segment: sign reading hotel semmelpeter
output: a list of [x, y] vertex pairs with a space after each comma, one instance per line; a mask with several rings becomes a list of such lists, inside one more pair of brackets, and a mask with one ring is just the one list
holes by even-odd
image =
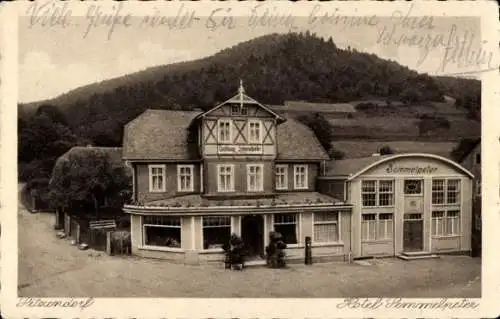
[[229, 154], [262, 154], [263, 150], [262, 145], [219, 145], [218, 148], [218, 153]]
[[386, 169], [387, 174], [401, 174], [422, 175], [431, 174], [435, 173], [438, 169], [437, 167], [429, 166], [431, 165], [421, 166], [417, 165], [413, 166], [399, 166], [391, 164], [390, 163]]

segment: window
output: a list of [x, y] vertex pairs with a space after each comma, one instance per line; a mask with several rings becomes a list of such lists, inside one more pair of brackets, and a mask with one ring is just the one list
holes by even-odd
[[249, 128], [248, 126], [249, 134], [248, 132], [249, 139], [249, 143], [261, 143], [261, 125], [260, 121], [254, 121], [249, 121]]
[[362, 198], [363, 206], [376, 206], [376, 186], [377, 182], [375, 181], [363, 181], [362, 184]]
[[438, 205], [442, 205], [446, 204], [451, 205], [458, 205], [460, 202], [460, 179], [433, 179], [432, 184], [432, 204]]
[[297, 189], [307, 189], [308, 187], [308, 174], [307, 165], [295, 165], [294, 168], [294, 188]]
[[149, 165], [149, 188], [150, 192], [165, 192], [166, 190], [166, 183], [165, 176], [166, 166], [164, 165]]
[[404, 183], [404, 191], [405, 195], [421, 195], [422, 193], [422, 180], [405, 180]]
[[231, 114], [234, 115], [247, 115], [248, 113], [248, 108], [240, 105], [232, 105], [231, 108]]
[[286, 244], [298, 244], [298, 231], [297, 214], [274, 214], [274, 230], [282, 235]]
[[223, 245], [228, 243], [230, 239], [231, 231], [231, 216], [203, 216], [203, 249], [211, 249], [222, 248]]
[[338, 220], [339, 214], [336, 212], [322, 212], [320, 213], [314, 213], [314, 236], [313, 238], [314, 242], [320, 242], [324, 243], [331, 242], [338, 242], [339, 238]]
[[475, 191], [476, 196], [481, 196], [481, 182], [480, 180], [476, 180], [476, 184]]
[[231, 141], [231, 121], [229, 120], [219, 120], [218, 126], [219, 138], [219, 143], [230, 143]]
[[143, 222], [144, 244], [148, 246], [155, 246], [177, 248], [181, 248], [181, 221], [180, 217], [164, 216], [143, 216]]
[[394, 182], [391, 180], [366, 180], [362, 182], [362, 200], [363, 206], [371, 207], [378, 206], [390, 206], [394, 205]]
[[447, 204], [458, 204], [460, 199], [460, 180], [454, 179], [452, 180], [447, 180]]
[[288, 166], [286, 165], [278, 165], [276, 166], [275, 175], [275, 188], [278, 190], [284, 190], [288, 189]]
[[177, 167], [178, 185], [178, 191], [181, 192], [192, 192], [194, 191], [194, 187], [193, 176], [194, 166], [192, 165], [178, 165]]
[[235, 166], [226, 164], [224, 165], [218, 165], [218, 191], [221, 192], [230, 192], [234, 191], [234, 167]]
[[247, 190], [250, 192], [263, 191], [263, 165], [261, 164], [250, 164], [248, 165], [247, 166]]
[[362, 221], [361, 225], [362, 231], [362, 240], [365, 241], [390, 240], [392, 240], [393, 236], [393, 213], [368, 213], [366, 214], [362, 214]]
[[437, 211], [432, 211], [432, 236], [452, 236], [457, 235], [461, 232], [459, 231], [460, 223], [460, 212], [457, 210], [441, 210]]
[[393, 205], [394, 191], [393, 185], [393, 181], [390, 181], [382, 180], [380, 181], [379, 182], [379, 206], [389, 206]]
[[445, 180], [433, 180], [432, 183], [432, 204], [444, 204], [445, 202], [445, 189], [444, 191]]

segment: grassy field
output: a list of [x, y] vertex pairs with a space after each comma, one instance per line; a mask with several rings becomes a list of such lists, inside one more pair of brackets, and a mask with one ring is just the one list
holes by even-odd
[[430, 130], [424, 133], [419, 129], [419, 124], [422, 120], [418, 118], [404, 117], [375, 116], [371, 117], [362, 117], [329, 119], [329, 123], [331, 124], [334, 136], [338, 137], [353, 138], [372, 138], [389, 140], [392, 138], [400, 139], [404, 137], [408, 139], [425, 139], [430, 141], [457, 140], [464, 137], [473, 137], [480, 136], [481, 126], [479, 122], [466, 119], [456, 118], [457, 119], [448, 118], [449, 128], [445, 128], [439, 127], [428, 120], [427, 126]]
[[449, 158], [452, 150], [457, 144], [457, 142], [424, 142], [416, 141], [394, 140], [385, 141], [379, 140], [337, 140], [332, 143], [335, 148], [345, 153], [346, 157], [352, 158], [369, 156], [378, 151], [382, 146], [388, 145], [395, 153], [431, 153]]

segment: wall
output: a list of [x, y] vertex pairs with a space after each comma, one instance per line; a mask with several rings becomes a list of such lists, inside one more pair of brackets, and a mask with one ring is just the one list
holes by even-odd
[[[138, 163], [134, 165], [134, 169], [136, 172], [136, 183], [135, 188], [137, 195], [137, 201], [145, 202], [163, 199], [177, 195], [190, 194], [190, 192], [178, 192], [177, 164], [167, 163]], [[149, 192], [149, 164], [159, 165], [166, 164], [166, 192]], [[200, 171], [198, 163], [186, 163], [186, 165], [193, 165], [194, 192], [191, 193], [200, 193]], [[182, 165], [184, 163], [177, 163]]]
[[[222, 262], [225, 257], [221, 250], [202, 251], [202, 216], [182, 216], [181, 244], [182, 249], [168, 249], [145, 247], [142, 244], [142, 233], [141, 216], [137, 215], [131, 215], [131, 228], [132, 254], [138, 256], [150, 258], [156, 258], [168, 260], [175, 262], [189, 263]], [[340, 239], [338, 243], [324, 244], [315, 244], [313, 241], [313, 258], [316, 260], [330, 260], [329, 257], [338, 257], [343, 260], [349, 255], [351, 234], [350, 215], [350, 211], [343, 211], [339, 213], [340, 225]], [[299, 240], [299, 245], [290, 245], [286, 251], [288, 259], [304, 259], [304, 238], [307, 236], [313, 236], [313, 214], [310, 212], [301, 213], [300, 219]], [[264, 217], [264, 245], [268, 245], [268, 241], [269, 232], [273, 230], [273, 221], [272, 214], [266, 214]], [[240, 225], [241, 221], [241, 216], [232, 216], [232, 227], [231, 232], [240, 235], [241, 233]]]
[[141, 215], [131, 215], [131, 232], [132, 254], [144, 257], [166, 259], [170, 260], [183, 261], [187, 254], [195, 250], [195, 235], [194, 233], [195, 225], [194, 221], [195, 217], [187, 216], [181, 216], [181, 249], [171, 249], [159, 247], [145, 247], [143, 244], [143, 228], [141, 222]]
[[343, 180], [333, 179], [318, 179], [317, 183], [318, 187], [318, 189], [317, 187], [318, 192], [331, 196], [340, 201], [345, 201], [345, 195], [346, 181], [342, 179]]
[[[235, 193], [247, 193], [247, 164], [263, 164], [263, 192], [255, 192], [255, 194], [270, 193], [274, 191], [274, 167], [272, 161], [246, 160], [247, 159], [237, 160], [222, 159], [218, 160], [209, 160], [204, 163], [205, 171], [204, 181], [205, 183], [205, 192], [212, 194], [218, 193], [218, 177], [217, 164], [230, 164], [234, 165], [234, 187]], [[223, 194], [232, 194], [230, 193], [224, 192]]]
[[[288, 190], [276, 190], [276, 192], [298, 192], [305, 191], [307, 192], [314, 191], [318, 188], [316, 187], [319, 168], [319, 164], [313, 163], [294, 163], [280, 162], [276, 162], [275, 165], [287, 165], [288, 169]], [[307, 165], [308, 169], [308, 189], [294, 189], [294, 165]], [[272, 176], [274, 180], [274, 168]], [[274, 188], [274, 181], [273, 186]]]

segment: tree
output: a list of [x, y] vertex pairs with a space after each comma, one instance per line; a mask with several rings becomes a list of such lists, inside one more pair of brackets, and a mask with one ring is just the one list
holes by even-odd
[[325, 117], [319, 113], [314, 113], [316, 114], [311, 114], [299, 116], [297, 119], [301, 122], [309, 127], [315, 134], [318, 140], [322, 146], [327, 152], [331, 158], [336, 159], [341, 159], [344, 157], [344, 153], [336, 149], [332, 146], [333, 136], [331, 125]]
[[32, 178], [36, 178], [49, 177], [56, 159], [72, 147], [78, 144], [78, 138], [68, 127], [61, 123], [53, 121], [46, 113], [42, 112], [26, 121], [19, 127], [18, 142], [19, 178], [24, 181], [28, 181]]
[[35, 116], [39, 116], [43, 114], [47, 115], [52, 121], [52, 122], [61, 124], [67, 126], [68, 124], [66, 117], [61, 111], [59, 108], [53, 105], [49, 104], [44, 104], [40, 106], [39, 106], [36, 111]]
[[67, 158], [60, 159], [54, 168], [51, 181], [49, 186], [50, 190], [49, 196], [54, 206], [64, 208], [87, 207], [93, 207], [96, 215], [98, 216], [100, 207], [105, 198], [113, 199], [119, 205], [123, 195], [130, 187], [130, 179], [127, 175], [123, 166], [119, 168], [113, 165], [108, 154], [96, 151], [89, 147], [89, 151], [74, 153], [70, 153]]
[[394, 154], [394, 151], [389, 147], [391, 146], [385, 145], [380, 148], [379, 153], [381, 155], [387, 155]]
[[401, 101], [402, 102], [406, 104], [418, 103], [418, 102], [422, 101], [422, 95], [419, 90], [413, 87], [407, 87], [400, 93], [399, 97]]
[[298, 117], [298, 120], [309, 127], [315, 134], [318, 140], [325, 150], [329, 151], [331, 147], [331, 143], [333, 139], [333, 136], [330, 124], [322, 114], [318, 113], [308, 115], [303, 115]]

